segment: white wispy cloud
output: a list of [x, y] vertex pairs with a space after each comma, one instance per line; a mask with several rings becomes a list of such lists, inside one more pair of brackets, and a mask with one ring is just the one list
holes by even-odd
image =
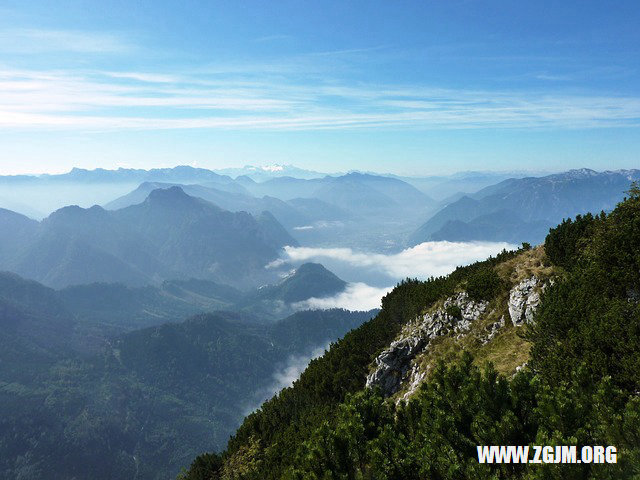
[[423, 86], [408, 86], [362, 84], [356, 87], [311, 77], [290, 75], [285, 78], [243, 74], [189, 72], [179, 73], [118, 71], [39, 71], [0, 69], [0, 127], [19, 129], [125, 130], [130, 129], [216, 129], [305, 130], [383, 128], [428, 129], [510, 128], [587, 128], [632, 126], [640, 124], [640, 97], [604, 95], [554, 95], [537, 92], [510, 92], [431, 88]]
[[105, 75], [115, 78], [128, 79], [151, 83], [177, 83], [185, 80], [183, 77], [169, 74], [159, 74], [139, 72], [104, 72]]
[[265, 401], [284, 388], [289, 387], [299, 378], [301, 374], [306, 368], [311, 360], [319, 357], [324, 354], [329, 347], [329, 342], [317, 347], [310, 349], [307, 353], [289, 356], [285, 362], [277, 367], [271, 377], [271, 382], [265, 387], [256, 392], [252, 401], [244, 407], [244, 414], [247, 415], [255, 410]]

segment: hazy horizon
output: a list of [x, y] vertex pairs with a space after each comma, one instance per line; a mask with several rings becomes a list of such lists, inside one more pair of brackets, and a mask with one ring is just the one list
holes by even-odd
[[[317, 168], [302, 168], [295, 164], [281, 164], [277, 163], [263, 164], [239, 164], [222, 167], [210, 167], [180, 163], [134, 167], [115, 166], [110, 168], [99, 166], [89, 168], [74, 166], [57, 170], [39, 171], [18, 170], [10, 173], [5, 173], [0, 168], [0, 176], [10, 177], [15, 176], [49, 176], [66, 175], [78, 170], [93, 172], [98, 171], [109, 171], [130, 170], [147, 171], [188, 167], [213, 171], [217, 173], [226, 174], [233, 177], [228, 171], [251, 168], [258, 172], [268, 174], [277, 174], [273, 167], [294, 168], [320, 174], [333, 176], [357, 173], [379, 175], [391, 175], [421, 178], [420, 177], [440, 176], [444, 177], [475, 173], [482, 174], [506, 174], [540, 176], [563, 172], [569, 170], [560, 168], [543, 170], [539, 169], [474, 169], [449, 171], [445, 170], [416, 172], [417, 173], [407, 173], [369, 169], [345, 169], [338, 171], [328, 171]], [[574, 169], [588, 168], [590, 167], [577, 167]], [[615, 170], [624, 170], [624, 168], [617, 168]], [[593, 169], [600, 172], [600, 169]]]

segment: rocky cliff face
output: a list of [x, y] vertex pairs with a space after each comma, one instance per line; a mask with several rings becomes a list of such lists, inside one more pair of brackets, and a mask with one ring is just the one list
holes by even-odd
[[[418, 388], [427, 375], [425, 367], [418, 361], [420, 357], [429, 352], [434, 340], [438, 338], [448, 336], [457, 341], [471, 335], [479, 346], [486, 346], [505, 330], [507, 313], [514, 327], [519, 327], [533, 322], [535, 312], [540, 303], [541, 295], [549, 281], [532, 275], [518, 283], [509, 290], [507, 300], [503, 294], [502, 301], [495, 301], [489, 310], [490, 301], [473, 301], [464, 290], [446, 299], [440, 308], [420, 316], [407, 324], [398, 338], [374, 360], [374, 368], [367, 378], [366, 384], [368, 388], [379, 387], [384, 395], [389, 397], [399, 392], [397, 402], [408, 400]], [[478, 329], [473, 327], [479, 323]]]
[[408, 381], [413, 390], [418, 387], [425, 375], [416, 365], [412, 365], [412, 360], [420, 353], [426, 350], [433, 339], [449, 334], [463, 335], [477, 319], [481, 316], [488, 306], [488, 302], [478, 302], [471, 300], [466, 292], [461, 292], [454, 296], [447, 298], [441, 308], [432, 313], [428, 313], [416, 319], [405, 327], [399, 339], [394, 342], [376, 358], [374, 371], [367, 378], [366, 386], [370, 388], [378, 385], [385, 396], [390, 396], [397, 392], [404, 383]]

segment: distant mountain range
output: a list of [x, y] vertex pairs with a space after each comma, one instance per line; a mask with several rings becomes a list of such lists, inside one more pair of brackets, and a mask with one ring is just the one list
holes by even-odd
[[177, 166], [170, 168], [158, 168], [149, 170], [120, 168], [113, 170], [99, 168], [92, 170], [73, 168], [70, 172], [62, 174], [0, 176], [0, 184], [7, 184], [24, 182], [41, 184], [58, 182], [59, 183], [141, 183], [147, 181], [156, 182], [192, 183], [211, 182], [221, 185], [233, 183], [233, 179], [227, 175], [218, 174], [211, 170], [186, 166]]
[[345, 175], [333, 177], [329, 176], [313, 179], [303, 179], [291, 177], [283, 177], [271, 179], [260, 183], [255, 182], [245, 177], [239, 177], [236, 181], [241, 184], [255, 195], [271, 195], [286, 200], [297, 198], [316, 198], [343, 208], [348, 208], [355, 211], [379, 208], [407, 207], [422, 208], [432, 206], [435, 202], [425, 194], [402, 180], [390, 177], [358, 173], [350, 173]]
[[97, 282], [119, 282], [128, 285], [144, 285], [168, 279], [201, 278], [243, 287], [260, 284], [274, 276], [263, 267], [279, 256], [280, 249], [286, 245], [298, 245], [295, 241], [268, 211], [256, 217], [244, 212], [229, 212], [199, 198], [188, 196], [179, 186], [152, 191], [142, 203], [114, 211], [109, 211], [97, 206], [86, 209], [73, 206], [60, 209], [40, 223], [8, 211], [0, 211], [0, 228], [5, 233], [0, 239], [0, 268], [12, 271], [54, 287]]
[[[245, 211], [257, 217], [267, 210], [296, 238], [305, 245], [327, 247], [342, 245], [376, 251], [400, 248], [408, 234], [419, 226], [421, 221], [436, 210], [439, 204], [422, 191], [405, 181], [391, 176], [357, 173], [332, 176], [319, 174], [288, 166], [254, 167], [226, 173], [241, 174], [235, 178], [209, 170], [185, 166], [172, 168], [144, 170], [139, 169], [93, 170], [74, 169], [67, 174], [32, 176], [0, 176], [0, 207], [37, 219], [45, 218], [55, 211], [69, 205], [76, 205], [86, 208], [99, 204], [110, 210], [117, 210], [143, 202], [152, 190], [179, 185], [188, 195], [205, 199], [224, 209], [235, 212]], [[264, 171], [265, 175], [245, 175], [256, 171]]]
[[153, 190], [169, 188], [173, 186], [179, 186], [185, 193], [211, 202], [223, 209], [231, 211], [245, 211], [254, 215], [258, 215], [265, 211], [269, 212], [284, 226], [289, 229], [322, 221], [344, 221], [350, 218], [350, 214], [336, 206], [315, 198], [295, 199], [286, 202], [271, 196], [255, 197], [248, 192], [242, 193], [239, 189], [246, 190], [242, 185], [235, 183], [238, 191], [230, 192], [215, 187], [195, 184], [190, 185], [155, 182], [145, 182], [131, 192], [104, 205], [107, 210], [114, 210], [123, 208], [143, 202]]
[[315, 171], [303, 169], [290, 165], [271, 164], [273, 165], [265, 165], [261, 166], [247, 165], [241, 168], [226, 168], [213, 170], [221, 175], [227, 175], [235, 178], [241, 176], [245, 176], [257, 182], [261, 182], [273, 178], [286, 176], [287, 177], [293, 177], [303, 179], [321, 178], [328, 174]]
[[233, 211], [246, 211], [255, 215], [267, 210], [302, 244], [313, 246], [348, 246], [375, 251], [390, 247], [395, 248], [400, 246], [405, 236], [419, 225], [420, 220], [437, 209], [437, 203], [428, 196], [406, 182], [390, 177], [356, 173], [341, 176], [306, 179], [287, 177], [275, 178], [259, 183], [245, 176], [235, 179], [236, 191], [222, 190], [210, 183], [188, 185], [153, 182], [145, 182], [129, 193], [104, 205], [108, 209], [119, 209], [142, 202], [153, 189], [179, 186], [190, 195], [208, 200], [223, 208]]
[[481, 171], [466, 171], [448, 175], [438, 175], [423, 177], [418, 176], [414, 177], [406, 176], [392, 176], [410, 184], [437, 200], [438, 202], [446, 204], [466, 194], [477, 192], [483, 188], [496, 184], [507, 179], [546, 175], [546, 172], [541, 172], [534, 174], [530, 172], [517, 171], [503, 172]]
[[409, 244], [413, 245], [431, 240], [468, 241], [476, 240], [540, 243], [544, 240], [549, 228], [559, 223], [562, 219], [589, 212], [610, 211], [623, 198], [631, 183], [640, 179], [640, 170], [628, 170], [597, 172], [586, 168], [537, 178], [509, 179], [453, 201], [435, 214], [409, 237]]
[[76, 168], [65, 174], [47, 175], [32, 175], [0, 176], [0, 207], [18, 212], [36, 219], [44, 218], [54, 211], [68, 205], [90, 206], [104, 204], [129, 192], [144, 182], [159, 182], [173, 184], [198, 184], [205, 183], [222, 191], [241, 193], [247, 193], [245, 189], [230, 177], [218, 174], [210, 170], [195, 168], [188, 166], [179, 166], [172, 168], [146, 170], [138, 169], [126, 169], [108, 170], [102, 169], [88, 170]]
[[[278, 177], [259, 183], [245, 176], [236, 178], [234, 191], [222, 190], [216, 185], [207, 183], [199, 185], [180, 185], [187, 193], [209, 200], [225, 209], [236, 210], [241, 209], [254, 212], [259, 209], [271, 211], [275, 216], [293, 216], [299, 221], [313, 221], [319, 218], [326, 220], [348, 218], [349, 213], [359, 214], [374, 211], [409, 210], [418, 211], [432, 208], [437, 203], [414, 187], [404, 181], [389, 177], [355, 173], [336, 177], [326, 176], [321, 178], [305, 179], [290, 177]], [[171, 184], [145, 182], [132, 192], [105, 205], [107, 209], [121, 208], [141, 202], [151, 190], [158, 188], [168, 188]], [[299, 210], [304, 205], [307, 214], [306, 218]], [[328, 212], [323, 215], [319, 212]]]

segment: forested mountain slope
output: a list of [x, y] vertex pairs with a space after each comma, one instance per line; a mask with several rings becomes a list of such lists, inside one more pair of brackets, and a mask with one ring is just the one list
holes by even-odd
[[[221, 448], [246, 413], [283, 386], [292, 368], [298, 368], [315, 352], [370, 318], [370, 313], [339, 310], [299, 312], [279, 322], [257, 324], [252, 318], [247, 321], [242, 314], [219, 312], [195, 316], [181, 323], [170, 323], [132, 332], [111, 339], [100, 352], [83, 352], [85, 339], [74, 335], [76, 326], [48, 288], [18, 279], [11, 286], [14, 302], [0, 297], [0, 318], [3, 324], [0, 338], [0, 477], [28, 479], [165, 479], [176, 475], [181, 466], [203, 450]], [[43, 301], [49, 306], [48, 311], [39, 308]]]
[[[69, 335], [69, 327], [77, 336], [93, 336], [98, 345], [102, 345], [106, 337], [172, 321], [201, 313], [220, 310], [243, 312], [244, 321], [255, 323], [272, 323], [294, 313], [300, 309], [296, 303], [314, 297], [320, 298], [337, 294], [345, 289], [346, 283], [319, 264], [306, 263], [300, 266], [278, 282], [245, 292], [212, 281], [195, 279], [183, 280], [168, 280], [157, 286], [132, 287], [117, 283], [95, 283], [71, 286], [57, 291], [9, 272], [0, 272], [0, 300], [3, 304], [3, 313], [0, 317], [0, 321], [18, 328], [17, 318], [31, 318], [35, 323], [27, 322], [20, 328], [31, 335], [50, 331], [54, 334], [48, 340]], [[67, 329], [56, 323], [58, 318], [67, 323]], [[86, 347], [95, 346], [95, 342], [84, 342]], [[37, 323], [46, 318], [52, 321]]]
[[[602, 478], [636, 478], [640, 473], [640, 274], [640, 189], [634, 184], [627, 198], [608, 215], [578, 217], [551, 230], [543, 248], [524, 249], [456, 270], [449, 276], [424, 282], [407, 280], [383, 298], [381, 313], [333, 345], [324, 356], [312, 362], [292, 388], [286, 389], [247, 418], [221, 455], [213, 453], [197, 457], [182, 479], [353, 479]], [[615, 445], [619, 451], [617, 464], [531, 465], [478, 463], [476, 445]]]

